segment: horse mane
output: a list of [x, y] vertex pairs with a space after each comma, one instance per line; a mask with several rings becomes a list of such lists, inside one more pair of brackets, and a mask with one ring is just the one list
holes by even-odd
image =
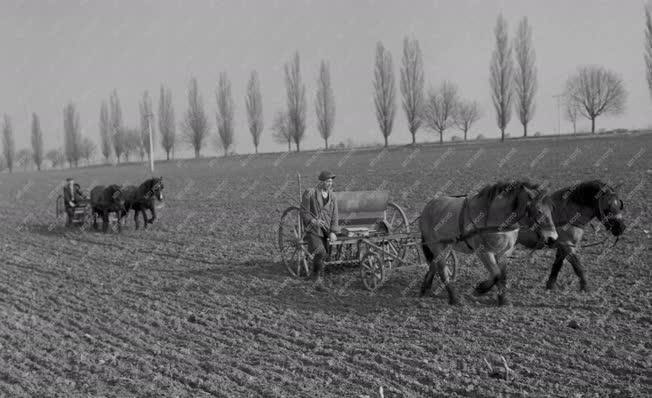
[[147, 191], [151, 190], [158, 180], [158, 178], [154, 177], [148, 179], [140, 185], [140, 188], [145, 189], [143, 190]]
[[578, 205], [586, 207], [594, 207], [599, 197], [606, 193], [614, 192], [612, 187], [600, 180], [592, 180], [583, 182], [575, 186], [564, 188], [561, 193], [563, 197]]
[[510, 182], [500, 181], [494, 184], [489, 184], [483, 187], [476, 195], [477, 198], [481, 198], [485, 199], [490, 202], [500, 195], [511, 192], [516, 192], [520, 190], [524, 187], [531, 189], [538, 189], [540, 188], [539, 184], [535, 184], [529, 181], [523, 180], [519, 180]]

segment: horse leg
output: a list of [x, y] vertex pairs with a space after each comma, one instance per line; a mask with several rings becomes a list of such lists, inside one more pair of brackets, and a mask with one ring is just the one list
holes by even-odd
[[146, 210], [147, 209], [143, 208], [142, 207], [141, 212], [143, 219], [144, 229], [147, 229], [148, 221], [147, 217]]
[[549, 276], [548, 280], [546, 284], [546, 289], [550, 290], [554, 288], [555, 286], [558, 274], [562, 267], [563, 262], [567, 255], [567, 252], [564, 246], [559, 246], [557, 249], [555, 259], [552, 265], [551, 272]]
[[148, 222], [151, 224], [153, 223], [156, 218], [155, 206], [153, 204], [150, 208], [150, 210], [152, 214], [152, 216]]
[[575, 251], [575, 250], [571, 249], [571, 253], [568, 254], [567, 259], [571, 264], [576, 274], [580, 281], [580, 291], [587, 291], [587, 282], [585, 278], [583, 266], [581, 264], [579, 257]]
[[97, 212], [94, 208], [92, 211], [93, 215], [93, 227], [96, 231], [98, 229], [97, 216], [98, 213]]
[[106, 210], [102, 211], [103, 230], [104, 234], [105, 233], [108, 231], [109, 223], [109, 215], [108, 211], [104, 211]]
[[135, 230], [138, 230], [139, 228], [138, 215], [139, 211], [138, 209], [134, 209], [134, 216]]
[[430, 249], [425, 242], [422, 242], [422, 249], [424, 253], [425, 258], [429, 265], [429, 269], [425, 276], [424, 280], [421, 287], [420, 296], [423, 297], [431, 289], [435, 272], [434, 255]]
[[497, 266], [495, 257], [493, 253], [483, 250], [476, 252], [477, 256], [485, 266], [490, 275], [490, 278], [481, 282], [476, 286], [475, 291], [475, 295], [483, 295], [490, 291], [493, 286], [497, 283], [500, 278], [500, 273]]
[[447, 253], [447, 251], [442, 251], [437, 258], [436, 263], [438, 272], [441, 280], [445, 287], [448, 293], [449, 301], [449, 305], [460, 305], [460, 301], [455, 289], [452, 283], [449, 278], [450, 272], [448, 268], [447, 262], [445, 261], [445, 257], [441, 257], [443, 253]]

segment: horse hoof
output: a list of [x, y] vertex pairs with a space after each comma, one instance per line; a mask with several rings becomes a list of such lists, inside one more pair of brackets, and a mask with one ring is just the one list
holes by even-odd
[[553, 281], [548, 281], [546, 284], [546, 289], [548, 290], [552, 290], [556, 287], [556, 283]]
[[588, 287], [586, 283], [581, 283], [580, 286], [580, 292], [587, 293], [589, 291]]
[[507, 298], [503, 296], [499, 295], [498, 298], [498, 305], [501, 306], [505, 306], [510, 304]]
[[480, 296], [485, 294], [489, 292], [493, 286], [495, 284], [491, 281], [483, 281], [478, 284], [474, 290], [474, 295], [476, 296]]

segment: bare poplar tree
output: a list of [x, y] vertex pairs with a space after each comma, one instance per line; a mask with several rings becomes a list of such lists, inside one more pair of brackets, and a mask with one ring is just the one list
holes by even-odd
[[109, 110], [106, 101], [102, 101], [100, 112], [99, 131], [100, 129], [100, 139], [101, 151], [104, 158], [105, 163], [108, 163], [111, 152], [111, 123], [109, 115]]
[[511, 56], [511, 48], [509, 44], [508, 35], [507, 24], [502, 14], [498, 16], [494, 31], [496, 42], [496, 46], [493, 52], [490, 67], [490, 84], [492, 91], [492, 99], [496, 113], [497, 124], [501, 132], [501, 141], [504, 141], [505, 135], [505, 130], [511, 118], [511, 113], [513, 94], [512, 88], [513, 72], [513, 68]]
[[569, 78], [566, 85], [566, 95], [569, 101], [574, 102], [578, 105], [579, 113], [591, 121], [591, 132], [595, 134], [595, 119], [601, 115], [617, 115], [624, 112], [627, 94], [621, 77], [614, 72], [598, 66], [584, 66], [579, 68], [577, 73]]
[[80, 130], [79, 115], [76, 110], [75, 106], [72, 102], [64, 107], [63, 116], [64, 145], [65, 151], [65, 155], [70, 167], [77, 167], [80, 159], [80, 153], [81, 139]]
[[161, 86], [159, 102], [159, 129], [161, 137], [161, 145], [166, 153], [166, 159], [170, 160], [170, 152], [174, 149], [176, 131], [175, 122], [174, 111], [172, 103], [172, 98], [171, 91]]
[[116, 90], [114, 90], [110, 97], [109, 110], [110, 108], [110, 117], [111, 139], [117, 163], [120, 163], [120, 158], [124, 151], [125, 141], [125, 130], [123, 125], [121, 108], [119, 98]]
[[33, 113], [32, 117], [31, 136], [32, 154], [34, 163], [40, 172], [42, 166], [44, 153], [43, 152], [43, 140], [42, 131], [40, 126], [40, 122], [37, 114]]
[[188, 101], [189, 105], [183, 123], [184, 137], [189, 144], [194, 148], [195, 158], [200, 158], [200, 151], [206, 138], [208, 137], [210, 128], [204, 110], [203, 100], [199, 92], [196, 78], [192, 78], [189, 86], [188, 95]]
[[123, 152], [125, 161], [129, 162], [130, 158], [132, 154], [137, 154], [139, 150], [141, 141], [140, 132], [139, 128], [124, 128], [124, 141]]
[[474, 123], [478, 121], [481, 117], [481, 112], [478, 103], [475, 101], [461, 101], [458, 105], [456, 114], [454, 118], [455, 120], [455, 125], [463, 132], [465, 142], [467, 139], [467, 134], [470, 129]]
[[291, 149], [292, 137], [289, 129], [287, 113], [284, 111], [278, 111], [276, 115], [272, 126], [273, 134], [273, 138], [276, 143], [281, 144], [288, 144], [288, 153]]
[[577, 119], [579, 115], [579, 107], [577, 103], [573, 100], [567, 99], [565, 103], [565, 107], [564, 111], [566, 119], [572, 123], [573, 127], [573, 133], [576, 134], [576, 127]]
[[403, 44], [403, 55], [402, 62], [400, 88], [403, 98], [402, 106], [405, 112], [409, 130], [412, 137], [412, 145], [416, 143], [415, 135], [421, 124], [420, 118], [424, 100], [424, 75], [421, 49], [417, 40], [410, 40], [406, 37]]
[[516, 59], [516, 68], [514, 76], [514, 85], [516, 97], [515, 106], [520, 121], [523, 126], [524, 137], [527, 137], [527, 126], [534, 114], [536, 107], [534, 100], [537, 89], [537, 72], [535, 64], [535, 52], [532, 46], [532, 32], [527, 17], [523, 17], [519, 25], [516, 33], [514, 50]]
[[[143, 159], [145, 154], [147, 154], [148, 158], [151, 156], [150, 151], [149, 125], [151, 121], [150, 117], [154, 118], [153, 117], [152, 106], [148, 91], [145, 91], [139, 108], [140, 112], [140, 131], [141, 143], [140, 148], [141, 162]], [[152, 124], [152, 136], [154, 136], [155, 132], [154, 126]]]
[[97, 148], [94, 142], [87, 137], [83, 137], [81, 141], [80, 148], [80, 157], [85, 160], [87, 165], [89, 165], [91, 160], [95, 155]]
[[221, 146], [224, 151], [224, 156], [227, 156], [229, 148], [233, 145], [234, 135], [233, 119], [234, 117], [234, 104], [231, 91], [231, 84], [226, 73], [222, 72], [220, 75], [217, 92], [216, 91], [217, 109], [217, 113], [216, 118], [218, 134]]
[[300, 60], [299, 53], [295, 52], [293, 59], [290, 63], [285, 65], [285, 79], [287, 95], [287, 118], [288, 130], [296, 147], [298, 153], [300, 150], [300, 144], [305, 136], [306, 118], [306, 110], [307, 104], [305, 96], [305, 85], [302, 83], [300, 69]]
[[458, 102], [457, 88], [452, 82], [444, 82], [436, 89], [432, 88], [430, 89], [423, 108], [422, 117], [423, 121], [426, 126], [439, 134], [440, 139], [440, 143], [443, 143], [443, 135], [446, 130], [455, 124], [456, 119]]
[[376, 48], [376, 57], [374, 75], [374, 101], [376, 112], [376, 117], [382, 134], [384, 138], [384, 146], [388, 147], [388, 138], [392, 131], [396, 108], [395, 97], [395, 78], [393, 72], [393, 66], [391, 54], [384, 47], [379, 41]]
[[255, 149], [255, 153], [258, 153], [258, 148], [260, 141], [260, 136], [264, 127], [263, 114], [263, 107], [262, 98], [259, 79], [256, 71], [252, 71], [247, 87], [247, 93], [245, 99], [249, 129], [250, 131]]
[[317, 82], [317, 90], [315, 102], [315, 106], [318, 130], [325, 143], [325, 149], [328, 150], [328, 140], [332, 133], [335, 119], [336, 109], [334, 96], [331, 84], [331, 80], [329, 66], [323, 59], [320, 66], [319, 76]]
[[645, 9], [646, 22], [645, 33], [645, 51], [646, 73], [647, 81], [651, 96], [652, 96], [652, 0], [646, 4]]
[[5, 114], [4, 119], [2, 132], [3, 146], [4, 159], [8, 168], [10, 173], [12, 173], [14, 164], [15, 156], [15, 146], [13, 133], [13, 129], [10, 117]]

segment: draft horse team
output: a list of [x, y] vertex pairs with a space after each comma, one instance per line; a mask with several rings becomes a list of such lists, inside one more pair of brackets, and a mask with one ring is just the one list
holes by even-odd
[[[115, 184], [105, 186], [101, 185], [93, 187], [90, 192], [90, 199], [85, 196], [78, 185], [68, 177], [64, 190], [64, 202], [67, 214], [67, 226], [74, 223], [75, 208], [90, 206], [92, 212], [93, 228], [98, 229], [97, 217], [101, 217], [103, 230], [107, 232], [110, 222], [110, 214], [115, 213], [117, 220], [117, 229], [121, 230], [122, 219], [127, 216], [130, 210], [134, 210], [134, 218], [135, 228], [139, 229], [138, 214], [142, 215], [144, 229], [156, 219], [155, 200], [162, 201], [163, 197], [162, 191], [164, 187], [162, 177], [155, 177], [147, 180], [137, 187], [130, 185], [125, 187]], [[147, 218], [146, 210], [150, 211], [151, 217]]]

